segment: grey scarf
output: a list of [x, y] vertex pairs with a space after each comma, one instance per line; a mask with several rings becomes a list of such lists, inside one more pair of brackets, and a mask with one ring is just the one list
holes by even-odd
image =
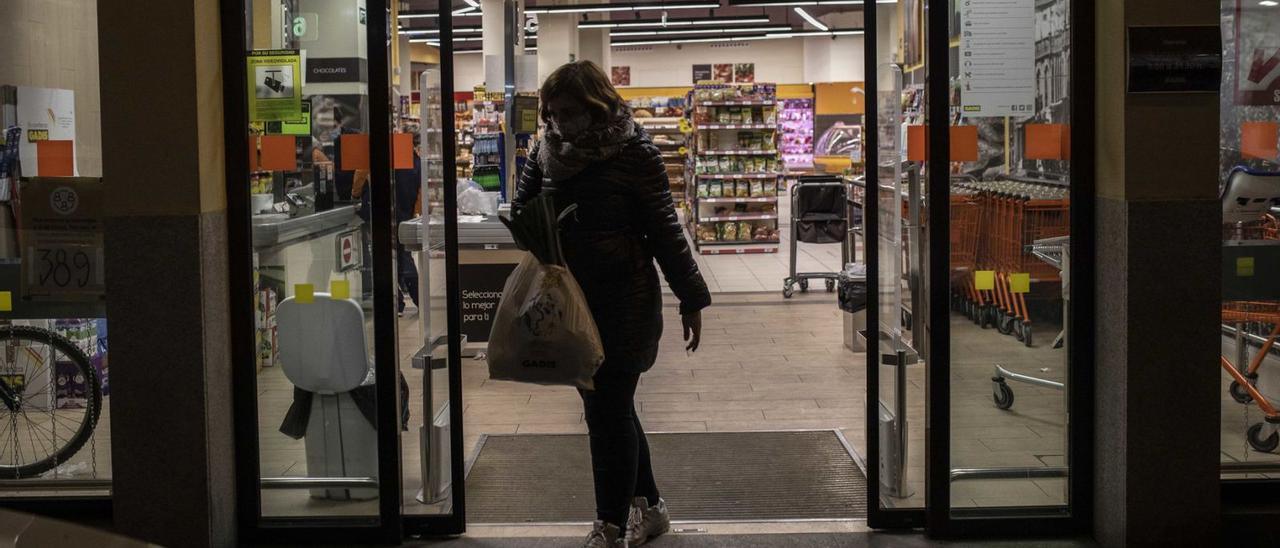
[[544, 175], [554, 181], [563, 181], [572, 177], [585, 169], [592, 163], [610, 159], [636, 138], [640, 131], [637, 123], [633, 120], [629, 109], [623, 106], [608, 122], [591, 128], [571, 137], [562, 135], [559, 131], [551, 127], [545, 129], [536, 160], [543, 171]]

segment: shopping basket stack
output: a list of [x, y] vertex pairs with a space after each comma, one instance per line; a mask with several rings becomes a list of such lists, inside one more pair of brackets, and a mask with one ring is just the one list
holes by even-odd
[[1058, 184], [1025, 181], [999, 180], [955, 183], [953, 187], [951, 202], [952, 281], [960, 300], [964, 300], [962, 308], [971, 319], [983, 326], [993, 325], [1004, 334], [1011, 334], [1028, 346], [1032, 344], [1032, 322], [1026, 296], [1033, 288], [1050, 299], [1060, 296], [1058, 269], [1038, 259], [1029, 248], [1036, 240], [1069, 235], [1070, 206], [1067, 188]]
[[[1220, 366], [1232, 380], [1227, 392], [1240, 404], [1256, 403], [1264, 415], [1262, 421], [1252, 424], [1246, 431], [1247, 442], [1255, 451], [1275, 452], [1280, 442], [1280, 367], [1263, 366], [1280, 336], [1280, 290], [1265, 270], [1266, 265], [1275, 262], [1267, 256], [1278, 239], [1276, 217], [1270, 212], [1280, 201], [1280, 173], [1260, 173], [1237, 168], [1230, 175], [1221, 195], [1223, 207], [1224, 261], [1222, 319], [1225, 331], [1234, 333], [1235, 362], [1225, 355], [1220, 357]], [[1255, 341], [1262, 341], [1252, 358], [1247, 355]]]

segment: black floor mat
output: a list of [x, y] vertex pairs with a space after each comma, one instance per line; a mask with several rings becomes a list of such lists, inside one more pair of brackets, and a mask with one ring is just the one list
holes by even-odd
[[[789, 431], [783, 432], [699, 433], [650, 434], [648, 438], [659, 486], [673, 519], [685, 521], [865, 518], [866, 479], [835, 431]], [[595, 516], [588, 442], [585, 435], [516, 434], [487, 436], [469, 473], [466, 484], [467, 518], [472, 523], [590, 522]]]

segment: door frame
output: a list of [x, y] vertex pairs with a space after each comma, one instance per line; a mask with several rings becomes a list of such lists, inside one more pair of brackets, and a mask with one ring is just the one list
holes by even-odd
[[[926, 503], [924, 509], [880, 509], [878, 417], [879, 393], [879, 337], [868, 336], [866, 423], [869, 527], [886, 529], [925, 526], [930, 537], [1003, 537], [1027, 535], [1067, 535], [1087, 533], [1092, 529], [1094, 385], [1093, 288], [1095, 167], [1095, 76], [1092, 69], [1095, 55], [1094, 0], [1072, 0], [1070, 11], [1071, 172], [1070, 200], [1071, 268], [1068, 359], [1067, 460], [1070, 468], [1067, 505], [1056, 508], [994, 508], [956, 513], [950, 505], [950, 284], [929, 284], [929, 309], [929, 361], [926, 372]], [[943, 97], [944, 101], [928, 101], [928, 119], [949, 121], [928, 126], [928, 165], [950, 166], [950, 2], [924, 0], [927, 25], [927, 71], [942, 66], [945, 78], [927, 78], [927, 98]], [[873, 196], [878, 142], [876, 85], [878, 74], [876, 0], [864, 0], [866, 108], [864, 130], [867, 188], [864, 203], [865, 233], [868, 284], [878, 283], [878, 202]], [[929, 231], [945, 235], [949, 229], [949, 169], [929, 169]], [[949, 279], [949, 238], [929, 238], [929, 255], [944, 260], [930, 260], [928, 275], [931, 280]], [[878, 330], [879, 290], [871, 284], [866, 325]]]

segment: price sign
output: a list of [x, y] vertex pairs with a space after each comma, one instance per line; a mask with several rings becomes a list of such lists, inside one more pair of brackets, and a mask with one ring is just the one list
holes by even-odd
[[32, 178], [21, 185], [20, 229], [23, 296], [35, 300], [66, 301], [100, 300], [104, 294], [102, 217], [101, 219], [102, 182], [95, 178]]

